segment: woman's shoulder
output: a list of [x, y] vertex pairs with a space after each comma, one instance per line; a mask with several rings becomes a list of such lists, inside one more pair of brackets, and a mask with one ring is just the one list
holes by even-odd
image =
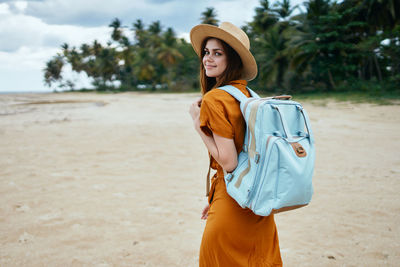
[[234, 102], [235, 100], [230, 94], [223, 90], [216, 88], [214, 88], [206, 93], [203, 97], [203, 101], [213, 104], [218, 104], [216, 103], [222, 104]]

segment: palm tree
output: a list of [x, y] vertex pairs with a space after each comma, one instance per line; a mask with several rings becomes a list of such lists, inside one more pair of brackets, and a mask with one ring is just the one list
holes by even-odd
[[82, 44], [80, 48], [82, 56], [85, 58], [90, 56], [91, 54], [90, 50], [90, 46], [87, 44]]
[[69, 45], [67, 43], [63, 43], [61, 46], [62, 51], [64, 56], [66, 57], [68, 55], [69, 51]]
[[307, 19], [312, 22], [315, 22], [319, 20], [321, 16], [328, 14], [330, 7], [330, 0], [309, 0], [309, 1], [304, 3], [304, 4], [306, 8]]
[[166, 70], [166, 72], [162, 78], [162, 83], [167, 83], [168, 87], [171, 87], [171, 83], [175, 80], [175, 76], [176, 74], [174, 66], [179, 62], [177, 61], [183, 59], [183, 55], [178, 51], [176, 41], [175, 34], [172, 28], [168, 28], [166, 32], [164, 32], [163, 37], [163, 41], [158, 51], [157, 60], [161, 62]]
[[255, 11], [255, 16], [253, 17], [253, 21], [249, 23], [250, 29], [251, 29], [250, 33], [255, 35], [255, 37], [263, 34], [264, 33], [271, 27], [276, 23], [278, 22], [278, 19], [276, 15], [271, 8], [268, 0], [261, 0], [260, 3], [261, 6], [256, 8]]
[[137, 76], [138, 82], [139, 84], [152, 85], [152, 90], [155, 90], [155, 86], [157, 83], [156, 78], [156, 69], [154, 65], [152, 56], [150, 55], [149, 50], [145, 47], [143, 48], [138, 48], [135, 55], [135, 61], [133, 71], [133, 72], [136, 78]]
[[[397, 0], [354, 0], [348, 2], [356, 2], [361, 8], [360, 13], [364, 15], [369, 26], [366, 32], [368, 38], [362, 41], [360, 48], [363, 49], [366, 55], [363, 60], [362, 69], [363, 74], [369, 73], [368, 77], [375, 74], [379, 81], [382, 81], [383, 77], [382, 71], [385, 71], [385, 68], [381, 69], [378, 56], [376, 52], [381, 50], [381, 42], [385, 39], [392, 39], [393, 34], [386, 34], [389, 32], [395, 33], [395, 27], [400, 24], [400, 2]], [[395, 56], [391, 55], [386, 57], [391, 61], [399, 60], [399, 55]], [[397, 40], [393, 40], [389, 44], [395, 44]]]
[[338, 35], [337, 31], [339, 27], [337, 19], [339, 18], [338, 14], [333, 14], [329, 13], [331, 8], [329, 4], [330, 0], [310, 0], [304, 4], [306, 8], [306, 14], [300, 14], [294, 18], [299, 21], [292, 27], [293, 32], [287, 45], [291, 47], [290, 53], [291, 57], [289, 65], [289, 69], [296, 72], [300, 76], [309, 76], [309, 82], [313, 83], [315, 82], [324, 84], [328, 87], [335, 88], [336, 86], [333, 76], [332, 71], [338, 64], [341, 59], [341, 53], [339, 48], [342, 44], [338, 39]]
[[298, 7], [297, 5], [292, 7], [290, 3], [290, 0], [282, 0], [281, 2], [277, 2], [274, 6], [276, 8], [272, 9], [278, 16], [278, 17], [284, 21], [287, 21], [290, 17], [293, 12]]
[[45, 84], [51, 87], [52, 83], [57, 82], [61, 82], [62, 78], [61, 72], [64, 65], [64, 60], [62, 54], [58, 54], [51, 59], [51, 60], [46, 63], [46, 67], [43, 69], [44, 73], [44, 80]]
[[289, 65], [287, 40], [284, 35], [282, 27], [278, 24], [276, 24], [264, 35], [265, 39], [261, 39], [260, 42], [263, 52], [259, 53], [257, 58], [260, 66], [260, 78], [267, 86], [274, 87], [277, 89], [283, 89], [283, 82]]
[[95, 39], [91, 48], [91, 51], [92, 55], [97, 56], [99, 56], [103, 48], [101, 44], [96, 40]]
[[214, 8], [212, 7], [207, 7], [205, 11], [201, 13], [201, 15], [200, 19], [202, 24], [208, 24], [212, 25], [217, 26], [219, 21], [218, 21], [216, 12]]
[[160, 21], [157, 21], [153, 22], [153, 23], [149, 25], [148, 31], [151, 35], [159, 37], [162, 31], [162, 27]]
[[191, 45], [184, 39], [182, 38], [177, 40], [176, 45], [177, 49], [182, 55], [182, 59], [178, 60], [174, 68], [174, 77], [175, 75], [174, 84], [175, 82], [174, 90], [189, 90], [195, 88], [199, 88], [198, 72], [198, 68], [199, 60]]
[[146, 43], [146, 32], [142, 20], [138, 19], [136, 22], [132, 24], [132, 28], [130, 29], [134, 32], [134, 36], [136, 41], [137, 46], [141, 47], [145, 47]]
[[396, 0], [358, 0], [362, 6], [367, 8], [366, 14], [368, 23], [370, 24], [375, 31], [379, 29], [393, 29], [396, 25], [400, 24], [400, 1]]
[[159, 59], [163, 64], [164, 66], [169, 67], [167, 66], [172, 65], [176, 64], [177, 60], [182, 58], [183, 57], [181, 53], [177, 50], [176, 45], [176, 41], [175, 34], [172, 29], [173, 28], [168, 28], [166, 32], [164, 33], [163, 37], [163, 41], [160, 48], [157, 57], [158, 61]]
[[274, 8], [271, 8], [268, 0], [263, 0], [259, 2], [261, 6], [256, 8], [256, 14], [253, 19], [253, 22], [249, 23], [248, 28], [250, 33], [250, 37], [253, 41], [253, 50], [260, 67], [259, 76], [259, 85], [265, 88], [265, 85], [270, 88], [281, 89], [290, 89], [290, 82], [286, 82], [294, 75], [290, 72], [289, 65], [291, 53], [291, 48], [289, 44], [290, 40], [295, 37], [297, 32], [294, 27], [299, 23], [291, 19], [291, 15], [296, 7], [291, 7], [289, 0], [283, 0], [274, 5]]
[[113, 30], [111, 36], [112, 40], [117, 42], [121, 41], [123, 35], [121, 27], [121, 21], [117, 18], [115, 18], [109, 25], [109, 27], [113, 28]]

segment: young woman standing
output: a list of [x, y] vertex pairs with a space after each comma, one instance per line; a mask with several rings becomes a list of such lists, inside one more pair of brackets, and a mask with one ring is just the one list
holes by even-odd
[[210, 167], [217, 170], [212, 179], [211, 191], [207, 191], [209, 205], [205, 207], [202, 213], [202, 218], [207, 220], [200, 249], [199, 265], [203, 267], [264, 266], [282, 266], [277, 231], [273, 215], [265, 217], [255, 215], [251, 210], [241, 208], [227, 193], [224, 178], [224, 171], [231, 172], [236, 168], [238, 155], [242, 148], [245, 134], [245, 122], [241, 113], [238, 101], [226, 92], [215, 88], [225, 85], [233, 85], [249, 98], [250, 94], [246, 88], [248, 81], [254, 79], [257, 74], [257, 66], [254, 58], [249, 49], [250, 43], [246, 33], [239, 28], [228, 22], [223, 22], [219, 27], [203, 24], [195, 26], [191, 31], [190, 35], [192, 46], [200, 58], [200, 77], [202, 97], [191, 105], [190, 110], [194, 126], [204, 143], [210, 155]]

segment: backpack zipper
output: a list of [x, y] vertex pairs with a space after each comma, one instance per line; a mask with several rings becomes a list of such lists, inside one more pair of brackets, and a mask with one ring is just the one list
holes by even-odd
[[[259, 171], [263, 171], [261, 170], [259, 170], [264, 168], [260, 168], [260, 169], [257, 170], [256, 175], [257, 180], [255, 180], [251, 188], [252, 189], [249, 189], [250, 194], [248, 197], [246, 204], [246, 205], [248, 208], [254, 194], [258, 194], [257, 195], [258, 198], [259, 194], [260, 189], [258, 192], [254, 192], [254, 188], [255, 186], [259, 181], [259, 176], [257, 175]], [[271, 138], [275, 137], [277, 136], [272, 135], [268, 137], [267, 140], [265, 147], [265, 150], [264, 157], [267, 155], [265, 155], [268, 149]], [[265, 158], [261, 159], [260, 158], [260, 162], [264, 162], [265, 160]], [[276, 142], [275, 141], [279, 139], [279, 137], [277, 137], [272, 144]], [[264, 164], [262, 167], [263, 167], [266, 165]]]

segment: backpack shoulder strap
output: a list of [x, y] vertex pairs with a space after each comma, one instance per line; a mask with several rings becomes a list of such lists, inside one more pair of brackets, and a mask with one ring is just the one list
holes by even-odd
[[[221, 87], [215, 88], [218, 89], [223, 90], [230, 94], [231, 95], [241, 103], [245, 102], [248, 98], [247, 96], [243, 94], [240, 90], [235, 87], [231, 85], [226, 85]], [[247, 87], [252, 97], [259, 98], [259, 97], [254, 91]]]
[[260, 96], [254, 91], [248, 87], [246, 87], [247, 89], [250, 93], [252, 97], [256, 98], [260, 98]]

